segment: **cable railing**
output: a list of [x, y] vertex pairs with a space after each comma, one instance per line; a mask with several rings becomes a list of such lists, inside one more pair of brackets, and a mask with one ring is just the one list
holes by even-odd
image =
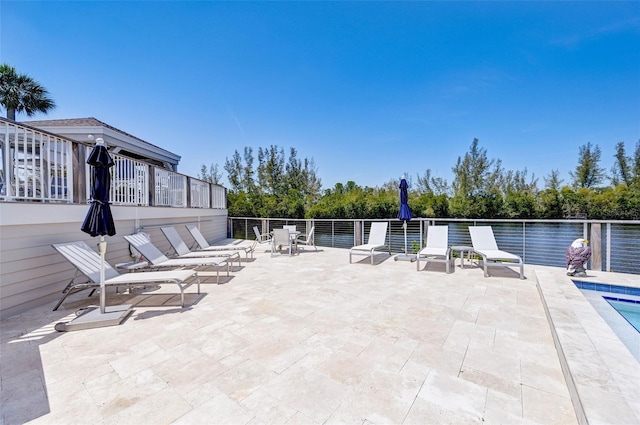
[[[499, 248], [520, 256], [526, 264], [566, 267], [565, 253], [567, 248], [575, 239], [582, 238], [589, 240], [593, 253], [590, 263], [593, 268], [607, 271], [636, 274], [640, 274], [638, 263], [640, 256], [640, 221], [574, 220], [490, 220], [415, 218], [407, 223], [407, 253], [415, 253], [424, 246], [429, 225], [448, 225], [448, 241], [450, 245], [472, 245], [468, 227], [487, 225], [492, 227]], [[285, 225], [297, 225], [303, 233], [314, 226], [314, 237], [316, 246], [321, 246], [347, 249], [365, 242], [372, 221], [385, 221], [389, 223], [386, 242], [390, 253], [402, 253], [405, 249], [405, 235], [402, 221], [395, 219], [365, 220], [327, 219], [298, 220], [278, 218], [259, 218], [229, 217], [230, 236], [235, 238], [254, 239], [253, 226], [257, 226], [261, 232], [267, 232]]]
[[[91, 170], [86, 160], [92, 148], [91, 144], [76, 141], [26, 125], [0, 118], [0, 201], [86, 203], [90, 196], [90, 182]], [[111, 170], [110, 202], [115, 205], [178, 207], [227, 209], [227, 192], [225, 187], [177, 173], [138, 159], [115, 153], [110, 153], [115, 163]]]

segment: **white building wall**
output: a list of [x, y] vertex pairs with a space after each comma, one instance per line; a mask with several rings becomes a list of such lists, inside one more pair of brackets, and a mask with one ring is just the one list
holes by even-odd
[[[49, 303], [53, 306], [55, 301], [61, 297], [61, 292], [74, 276], [75, 268], [52, 248], [50, 244], [82, 240], [94, 248], [100, 238], [93, 238], [79, 229], [88, 210], [88, 205], [39, 203], [0, 203], [0, 318], [5, 318], [25, 311], [31, 308]], [[160, 231], [159, 225], [174, 225], [187, 244], [191, 245], [192, 239], [183, 224], [198, 223], [206, 239], [211, 242], [226, 238], [227, 209], [206, 209], [112, 206], [117, 234], [111, 237], [104, 237], [108, 244], [106, 260], [113, 265], [131, 260], [129, 248], [122, 236], [132, 233], [141, 228], [150, 233], [152, 242], [164, 252], [170, 252], [170, 246]]]

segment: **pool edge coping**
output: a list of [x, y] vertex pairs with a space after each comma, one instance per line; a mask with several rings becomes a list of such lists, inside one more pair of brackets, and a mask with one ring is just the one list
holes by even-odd
[[[618, 340], [620, 351], [615, 353], [623, 358], [621, 364], [633, 363], [640, 365], [603, 319], [584, 297], [571, 278], [565, 275], [562, 270], [553, 272], [536, 268], [534, 272], [536, 280], [536, 284], [550, 328], [561, 366], [578, 421], [582, 425], [596, 422], [615, 423], [622, 423], [621, 418], [632, 418], [634, 423], [640, 423], [640, 406], [631, 406], [616, 374], [624, 372], [612, 370], [619, 365], [612, 365], [599, 351], [597, 342], [593, 340], [596, 336], [585, 327], [584, 320], [598, 322], [600, 335], [604, 332], [610, 340]], [[593, 376], [589, 376], [594, 370], [580, 371], [585, 356], [597, 357], [593, 364], [597, 375], [595, 379], [600, 379], [600, 389], [593, 385]], [[610, 399], [602, 400], [592, 394], [599, 390], [605, 391], [610, 395], [620, 394], [620, 402], [609, 403]]]

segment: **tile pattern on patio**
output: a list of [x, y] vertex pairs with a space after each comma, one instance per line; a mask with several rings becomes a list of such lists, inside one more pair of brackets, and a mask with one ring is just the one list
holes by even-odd
[[444, 274], [444, 265], [434, 265], [418, 273], [414, 263], [398, 262], [380, 253], [373, 267], [365, 260], [349, 265], [348, 250], [321, 248], [319, 252], [307, 251], [295, 256], [273, 257], [260, 251], [221, 284], [205, 283], [200, 296], [192, 286], [186, 299], [188, 307], [182, 310], [172, 285], [133, 295], [109, 294], [109, 305], [134, 302], [134, 314], [120, 326], [63, 333], [54, 331], [55, 322], [72, 320], [76, 308], [87, 304], [86, 293], [73, 296], [58, 313], [48, 305], [2, 321], [1, 338], [1, 424], [215, 424], [407, 424], [446, 423], [573, 424], [578, 423], [531, 266], [525, 267], [526, 281], [506, 269], [487, 279], [479, 268], [456, 269], [455, 273]]

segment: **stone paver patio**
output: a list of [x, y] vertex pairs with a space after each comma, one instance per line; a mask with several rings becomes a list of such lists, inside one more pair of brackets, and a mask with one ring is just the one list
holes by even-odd
[[[181, 310], [174, 284], [137, 294], [109, 295], [109, 305], [134, 302], [136, 311], [120, 326], [61, 333], [54, 330], [55, 323], [72, 319], [77, 308], [98, 302], [97, 295], [88, 300], [85, 292], [69, 298], [58, 312], [51, 312], [53, 303], [1, 321], [1, 424], [425, 424], [429, 423], [544, 424], [610, 423], [639, 423], [640, 419], [638, 365], [621, 344], [596, 342], [597, 337], [582, 329], [583, 320], [591, 320], [601, 336], [610, 337], [600, 324], [577, 299], [561, 269], [525, 265], [526, 280], [520, 280], [515, 271], [496, 269], [488, 279], [478, 267], [455, 268], [455, 273], [444, 274], [444, 264], [434, 264], [417, 273], [415, 263], [396, 261], [381, 252], [372, 267], [366, 258], [349, 265], [347, 250], [322, 248], [317, 252], [306, 250], [297, 255], [274, 257], [260, 251], [220, 284], [205, 283], [199, 296], [194, 285], [187, 290], [187, 308]], [[590, 358], [580, 359], [584, 337], [594, 342], [592, 356], [603, 354], [634, 370], [592, 367]], [[638, 278], [593, 271], [595, 279], [628, 279], [637, 285]], [[576, 391], [583, 405], [575, 407]], [[598, 399], [607, 393], [606, 407]]]

